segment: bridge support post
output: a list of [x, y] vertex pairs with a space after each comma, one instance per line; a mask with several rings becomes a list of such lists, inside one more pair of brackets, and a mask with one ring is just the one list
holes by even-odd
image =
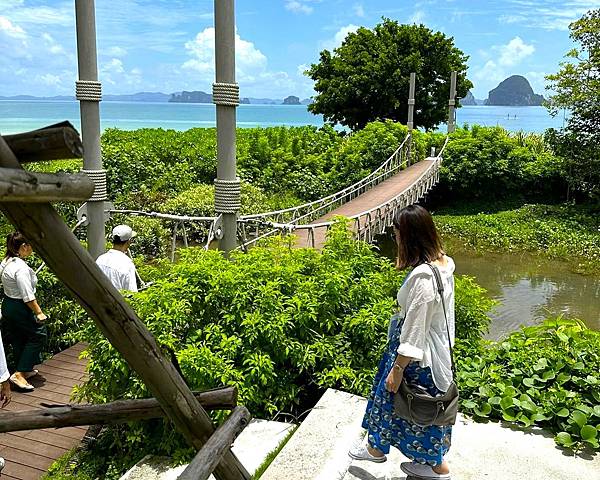
[[102, 164], [100, 142], [100, 122], [99, 103], [101, 99], [101, 85], [98, 78], [95, 16], [95, 0], [76, 0], [75, 5], [79, 80], [76, 83], [76, 97], [80, 102], [80, 109], [82, 133], [84, 172], [94, 181], [95, 187], [94, 194], [87, 203], [87, 217], [89, 221], [87, 234], [88, 240], [88, 249], [92, 257], [96, 258], [105, 251], [105, 223], [104, 204], [107, 199], [106, 192], [106, 174]]
[[408, 159], [407, 160], [408, 165], [412, 164], [411, 163], [412, 157], [412, 131], [414, 128], [414, 113], [415, 99], [416, 77], [416, 73], [412, 72], [410, 75], [409, 93], [408, 106], [408, 115], [407, 124], [409, 132], [411, 135], [409, 138], [407, 152]]
[[227, 253], [237, 247], [237, 218], [240, 207], [240, 181], [236, 174], [236, 108], [239, 103], [239, 87], [235, 80], [235, 0], [214, 0], [215, 24], [215, 50], [216, 80], [213, 86], [213, 101], [216, 105], [217, 145], [217, 178], [215, 182], [215, 210], [218, 215], [222, 215], [223, 235], [219, 243], [219, 248]]
[[450, 90], [449, 109], [449, 113], [447, 129], [447, 133], [451, 133], [455, 131], [456, 127], [456, 99], [457, 91], [456, 93], [457, 76], [457, 72], [453, 71], [451, 74]]

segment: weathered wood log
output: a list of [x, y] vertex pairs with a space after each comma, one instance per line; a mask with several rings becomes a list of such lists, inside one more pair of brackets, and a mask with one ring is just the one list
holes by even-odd
[[6, 142], [16, 156], [20, 163], [44, 161], [75, 158], [82, 158], [83, 154], [83, 146], [79, 135], [75, 128], [68, 122], [64, 122], [53, 125], [37, 130], [18, 134], [2, 136]]
[[[13, 412], [0, 413], [0, 433], [47, 428], [57, 428], [88, 425], [100, 425], [120, 423], [153, 418], [164, 417], [165, 413], [155, 398], [123, 400], [100, 405], [75, 404], [61, 405], [44, 405], [48, 408]], [[193, 394], [207, 411], [233, 409], [237, 403], [237, 389], [233, 387], [226, 387], [218, 389]]]
[[19, 169], [0, 168], [0, 202], [14, 202], [43, 203], [61, 201], [71, 201], [82, 202], [88, 200], [93, 194], [95, 186], [92, 180], [85, 173], [77, 173], [73, 174], [61, 173], [51, 174], [30, 172]]
[[[163, 355], [154, 338], [123, 297], [102, 272], [91, 257], [50, 204], [0, 203], [0, 208], [13, 225], [23, 233], [43, 260], [69, 290], [88, 313], [101, 331], [132, 368], [138, 373], [165, 412], [189, 443], [198, 450], [204, 445], [214, 430], [211, 420], [172, 365]], [[232, 452], [226, 452], [215, 470], [215, 477], [220, 480], [250, 479], [249, 474]], [[0, 135], [0, 167], [20, 168], [19, 161]]]
[[207, 480], [225, 452], [229, 450], [234, 440], [248, 424], [251, 420], [251, 416], [247, 409], [242, 406], [237, 406], [224, 423], [216, 430], [212, 436], [178, 478], [178, 480]]

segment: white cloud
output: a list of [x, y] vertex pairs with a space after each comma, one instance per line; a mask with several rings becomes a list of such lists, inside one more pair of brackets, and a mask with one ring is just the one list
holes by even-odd
[[[274, 97], [278, 95], [285, 96], [296, 93], [299, 87], [299, 80], [282, 71], [269, 71], [267, 58], [252, 42], [242, 39], [237, 32], [235, 37], [236, 59], [236, 79], [239, 83], [242, 97], [264, 95], [259, 92], [269, 92], [269, 96]], [[215, 59], [214, 55], [215, 35], [214, 28], [210, 27], [198, 33], [194, 39], [185, 43], [185, 48], [191, 58], [182, 64], [182, 69], [188, 72], [188, 83], [190, 87], [184, 88], [205, 89], [215, 80]]]
[[53, 55], [65, 54], [65, 51], [62, 45], [61, 45], [48, 33], [46, 32], [42, 34], [42, 38], [45, 42], [45, 45], [50, 53], [55, 54]]
[[425, 12], [422, 10], [416, 10], [409, 19], [409, 23], [414, 24], [420, 24], [424, 23], [425, 17]]
[[[504, 45], [493, 45], [490, 50], [495, 59], [489, 59], [489, 56], [484, 56], [484, 59], [488, 58], [484, 65], [479, 68], [475, 68], [473, 77], [476, 85], [476, 95], [480, 95], [487, 96], [488, 91], [496, 87], [498, 83], [509, 76], [519, 72], [516, 70], [525, 70], [517, 67], [524, 62], [523, 61], [535, 52], [535, 47], [527, 43], [517, 36]], [[539, 87], [541, 82], [538, 76], [535, 76], [532, 83]], [[534, 86], [534, 90], [538, 91]]]
[[19, 26], [14, 24], [7, 18], [3, 16], [0, 16], [0, 32], [4, 33], [6, 36], [17, 39], [25, 39], [26, 35], [25, 31]]
[[360, 27], [353, 24], [349, 24], [339, 29], [334, 36], [334, 37], [321, 43], [321, 47], [331, 51], [340, 46], [343, 42], [346, 37], [349, 33], [356, 32]]
[[61, 78], [57, 75], [56, 75], [48, 73], [37, 77], [38, 81], [43, 84], [45, 85], [52, 86], [59, 86], [61, 83]]
[[354, 14], [358, 17], [362, 18], [365, 17], [365, 12], [364, 8], [362, 4], [355, 4], [353, 7]]
[[285, 9], [294, 13], [311, 14], [313, 11], [313, 7], [299, 1], [295, 0], [286, 0]]
[[493, 49], [498, 51], [500, 55], [498, 61], [501, 66], [513, 66], [519, 64], [522, 60], [531, 55], [535, 52], [535, 46], [526, 44], [521, 38], [517, 36], [511, 40], [508, 44], [497, 47], [492, 47]]
[[578, 19], [589, 10], [600, 7], [600, 0], [549, 0], [534, 2], [535, 1], [509, 0], [513, 7], [513, 13], [500, 16], [499, 22], [508, 24], [515, 23], [527, 25], [529, 27], [538, 27], [547, 30], [567, 30], [570, 23]]
[[101, 53], [105, 53], [109, 56], [114, 57], [119, 57], [117, 58], [123, 57], [127, 55], [127, 50], [121, 47], [117, 46], [114, 46], [107, 49], [103, 52]]

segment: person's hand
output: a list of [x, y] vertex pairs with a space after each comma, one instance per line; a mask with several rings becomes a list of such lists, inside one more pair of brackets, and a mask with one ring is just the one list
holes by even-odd
[[40, 313], [35, 315], [37, 323], [40, 324], [44, 323], [47, 319], [48, 318], [44, 313], [40, 312]]
[[390, 371], [386, 379], [385, 384], [387, 390], [392, 393], [397, 393], [403, 378], [403, 369], [393, 367]]
[[7, 379], [7, 381], [1, 383], [0, 390], [0, 408], [3, 408], [10, 403], [12, 396], [12, 392], [10, 387], [10, 383]]

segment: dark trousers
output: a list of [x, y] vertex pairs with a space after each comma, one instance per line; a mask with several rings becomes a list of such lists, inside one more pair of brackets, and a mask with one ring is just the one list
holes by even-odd
[[47, 330], [45, 325], [38, 324], [33, 313], [25, 303], [21, 300], [8, 298], [5, 295], [2, 304], [2, 322], [6, 333], [12, 346], [14, 356], [16, 364], [16, 370], [20, 372], [28, 372], [33, 370], [33, 367], [41, 362], [40, 354], [47, 339]]

